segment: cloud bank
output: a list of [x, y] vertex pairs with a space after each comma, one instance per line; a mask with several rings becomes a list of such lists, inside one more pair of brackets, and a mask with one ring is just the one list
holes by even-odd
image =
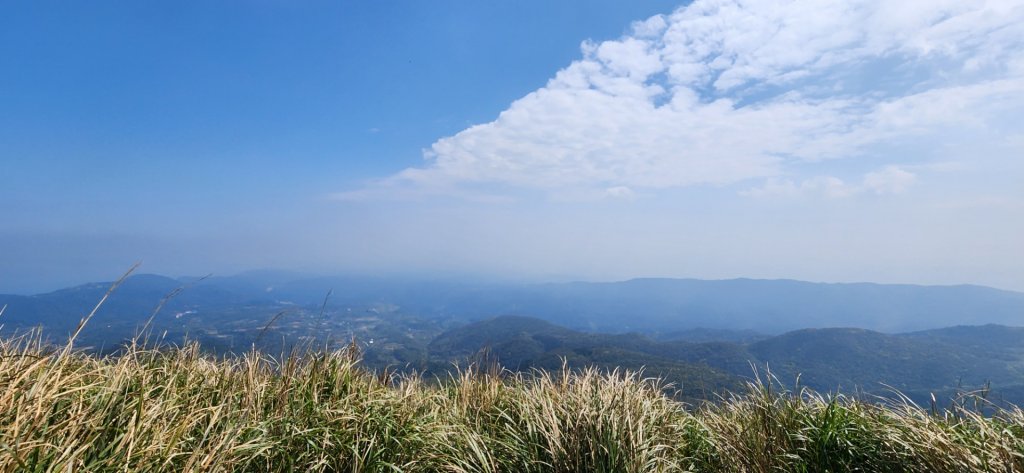
[[621, 199], [643, 193], [692, 186], [734, 186], [744, 196], [821, 195], [829, 197], [899, 193], [909, 190], [921, 176], [908, 169], [926, 162], [971, 159], [950, 153], [949, 142], [962, 147], [1022, 136], [1021, 115], [1024, 102], [1024, 4], [1016, 1], [957, 0], [767, 1], [698, 0], [673, 12], [635, 23], [619, 40], [582, 43], [582, 58], [558, 72], [545, 86], [514, 102], [492, 122], [476, 125], [431, 144], [422, 166], [404, 170], [364, 188], [339, 194], [344, 199], [438, 194], [499, 200], [518, 190], [539, 191], [548, 196], [573, 195]]

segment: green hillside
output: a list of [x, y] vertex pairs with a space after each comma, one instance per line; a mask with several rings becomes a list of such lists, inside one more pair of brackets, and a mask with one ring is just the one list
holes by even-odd
[[732, 389], [743, 380], [751, 378], [756, 370], [770, 373], [789, 386], [797, 384], [825, 392], [836, 391], [891, 395], [894, 389], [910, 394], [918, 402], [929, 402], [932, 393], [937, 393], [944, 402], [964, 391], [987, 388], [1001, 400], [1018, 403], [1024, 399], [1018, 396], [1024, 375], [1024, 339], [1016, 336], [1023, 329], [997, 326], [974, 328], [964, 327], [900, 335], [892, 335], [861, 329], [806, 329], [766, 338], [751, 343], [658, 341], [636, 334], [612, 335], [577, 332], [534, 318], [503, 316], [467, 325], [437, 336], [429, 346], [430, 356], [435, 365], [460, 360], [464, 362], [484, 348], [510, 370], [527, 370], [534, 368], [557, 369], [564, 358], [572, 367], [593, 366], [605, 368], [619, 366], [632, 369], [645, 368], [648, 374], [663, 377], [682, 386], [687, 398], [698, 398], [704, 393]]
[[441, 335], [431, 342], [428, 353], [435, 367], [453, 363], [464, 365], [475, 360], [482, 349], [501, 366], [514, 371], [529, 371], [534, 369], [557, 370], [565, 366], [571, 369], [594, 367], [605, 369], [643, 370], [645, 375], [661, 378], [684, 398], [693, 401], [714, 399], [716, 394], [741, 387], [743, 382], [741, 377], [715, 368], [698, 360], [690, 361], [675, 357], [673, 351], [663, 349], [669, 346], [635, 334], [615, 335], [581, 333], [528, 317], [505, 316], [467, 325]]

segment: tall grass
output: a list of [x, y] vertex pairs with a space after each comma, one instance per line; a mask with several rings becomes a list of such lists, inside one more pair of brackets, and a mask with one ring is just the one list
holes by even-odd
[[479, 364], [434, 383], [412, 376], [381, 375], [361, 369], [354, 349], [273, 358], [257, 352], [221, 359], [204, 356], [196, 345], [156, 350], [130, 346], [116, 356], [100, 357], [45, 346], [33, 337], [0, 340], [0, 471], [430, 471], [479, 472], [878, 471], [937, 472], [1024, 471], [1024, 413], [1017, 408], [986, 416], [960, 406], [941, 412], [923, 409], [906, 400], [876, 403], [803, 391], [787, 392], [770, 380], [752, 383], [748, 391], [701, 407], [684, 406], [665, 395], [665, 385], [632, 372], [585, 370], [515, 374]]

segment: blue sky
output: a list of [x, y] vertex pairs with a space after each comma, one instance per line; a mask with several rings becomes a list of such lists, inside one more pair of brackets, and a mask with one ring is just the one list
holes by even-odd
[[224, 273], [268, 267], [324, 272], [441, 274], [534, 280], [617, 279], [642, 276], [795, 278], [812, 280], [982, 284], [1024, 290], [1024, 35], [1024, 5], [1018, 1], [810, 2], [708, 0], [686, 5], [673, 2], [108, 2], [93, 5], [34, 2], [0, 7], [0, 216], [0, 292], [31, 292], [94, 279], [109, 279], [138, 259], [147, 271], [174, 275]]

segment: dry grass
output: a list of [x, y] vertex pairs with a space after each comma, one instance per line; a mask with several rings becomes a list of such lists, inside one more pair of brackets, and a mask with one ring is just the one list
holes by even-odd
[[814, 394], [782, 392], [772, 383], [752, 383], [749, 392], [692, 410], [664, 395], [665, 386], [634, 373], [590, 370], [512, 374], [496, 368], [465, 370], [442, 382], [425, 382], [415, 377], [383, 376], [360, 369], [354, 350], [274, 358], [254, 352], [239, 357], [216, 359], [203, 356], [196, 345], [158, 350], [129, 347], [117, 357], [98, 358], [69, 350], [48, 348], [29, 336], [0, 341], [0, 471], [463, 471], [467, 472], [834, 471], [900, 471], [939, 472], [1024, 471], [1024, 413], [1016, 408], [985, 416], [965, 407], [937, 413], [903, 402], [882, 404]]

